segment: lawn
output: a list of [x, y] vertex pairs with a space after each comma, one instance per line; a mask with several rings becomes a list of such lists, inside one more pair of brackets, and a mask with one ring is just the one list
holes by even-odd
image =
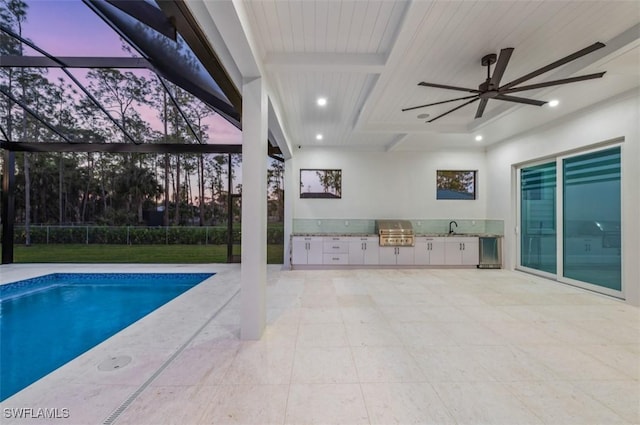
[[[97, 245], [75, 244], [41, 244], [28, 247], [18, 245], [14, 246], [14, 259], [16, 263], [187, 263], [191, 264], [200, 263], [226, 263], [227, 255], [227, 245]], [[267, 245], [267, 263], [272, 264], [283, 264], [283, 245]], [[239, 248], [235, 247], [234, 254], [239, 252]]]

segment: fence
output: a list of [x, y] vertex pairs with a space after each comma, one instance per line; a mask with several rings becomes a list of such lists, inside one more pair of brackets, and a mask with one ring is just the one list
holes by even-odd
[[[86, 226], [32, 225], [30, 229], [31, 244], [105, 244], [138, 245], [176, 244], [195, 245], [222, 245], [227, 244], [228, 227], [214, 226], [166, 226], [153, 227], [131, 226]], [[283, 244], [284, 237], [282, 225], [268, 226], [267, 233], [267, 244]], [[24, 244], [26, 240], [25, 226], [14, 226], [14, 244]], [[240, 228], [233, 228], [232, 235], [234, 244], [240, 243], [241, 233]]]

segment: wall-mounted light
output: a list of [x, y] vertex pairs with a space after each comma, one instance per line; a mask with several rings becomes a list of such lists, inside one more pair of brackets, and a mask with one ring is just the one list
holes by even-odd
[[479, 142], [483, 140], [483, 136], [482, 135], [478, 135], [476, 136], [475, 137], [475, 141]]
[[317, 134], [316, 135], [316, 140], [320, 141], [321, 140], [323, 139], [323, 135], [319, 133]]
[[317, 105], [320, 106], [326, 106], [327, 104], [327, 99], [323, 97], [319, 97], [317, 100]]

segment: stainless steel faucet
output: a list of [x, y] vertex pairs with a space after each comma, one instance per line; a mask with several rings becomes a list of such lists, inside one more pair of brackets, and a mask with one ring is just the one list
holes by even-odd
[[455, 225], [457, 229], [458, 225], [456, 221], [451, 221], [449, 224], [449, 234], [453, 234], [454, 232], [454, 230], [452, 228], [452, 224], [456, 224]]

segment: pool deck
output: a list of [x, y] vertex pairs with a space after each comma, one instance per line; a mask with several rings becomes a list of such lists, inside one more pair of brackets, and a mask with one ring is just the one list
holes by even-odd
[[[0, 283], [56, 272], [215, 272], [214, 276], [0, 404], [1, 424], [256, 424], [555, 424], [640, 424], [640, 310], [621, 301], [526, 274], [502, 270], [345, 270], [283, 271], [280, 266], [268, 266], [267, 327], [261, 341], [239, 341], [239, 265], [95, 265], [49, 264], [0, 266]], [[68, 419], [8, 419], [7, 409], [68, 409]], [[116, 356], [132, 356], [132, 362], [120, 369], [102, 372], [97, 365]]]

